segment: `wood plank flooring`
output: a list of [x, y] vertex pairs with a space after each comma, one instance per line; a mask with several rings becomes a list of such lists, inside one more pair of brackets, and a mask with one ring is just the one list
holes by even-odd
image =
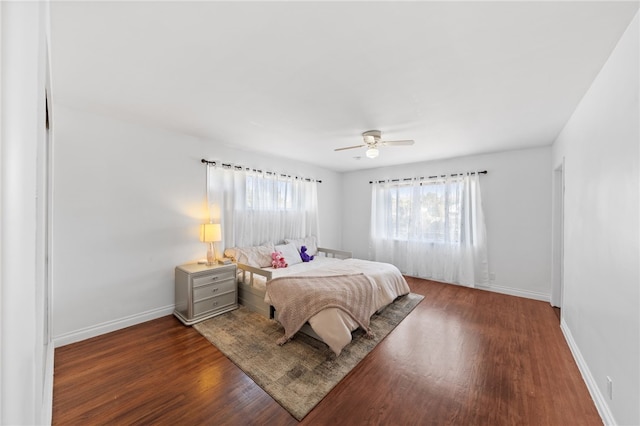
[[[426, 296], [413, 312], [304, 418], [301, 424], [400, 425], [602, 425], [601, 420], [562, 335], [556, 315], [548, 303], [418, 279], [407, 278], [412, 291]], [[184, 326], [170, 315], [156, 320], [56, 349], [53, 408], [53, 425], [120, 425], [139, 424], [170, 425], [230, 424], [285, 425], [298, 423], [294, 418], [195, 330]]]

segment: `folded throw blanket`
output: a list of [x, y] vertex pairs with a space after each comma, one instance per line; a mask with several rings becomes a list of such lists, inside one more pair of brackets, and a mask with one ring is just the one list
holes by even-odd
[[266, 291], [271, 302], [278, 313], [278, 320], [285, 329], [285, 334], [277, 343], [282, 345], [291, 339], [310, 318], [326, 308], [339, 308], [351, 316], [367, 334], [368, 338], [373, 336], [369, 327], [371, 317], [376, 310], [375, 305], [374, 285], [365, 274], [350, 274], [348, 275], [318, 276], [286, 276], [274, 279], [266, 283]]

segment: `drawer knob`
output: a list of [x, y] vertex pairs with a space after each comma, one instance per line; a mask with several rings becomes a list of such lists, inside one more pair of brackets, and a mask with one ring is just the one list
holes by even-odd
[[214, 293], [218, 291], [219, 289], [220, 288], [215, 288], [213, 289], [212, 290], [213, 294]]

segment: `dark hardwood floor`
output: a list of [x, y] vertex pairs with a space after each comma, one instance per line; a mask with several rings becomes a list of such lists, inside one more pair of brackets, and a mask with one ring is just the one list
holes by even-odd
[[[557, 316], [547, 303], [417, 279], [408, 278], [412, 291], [426, 296], [413, 312], [323, 399], [301, 424], [465, 425], [594, 425], [602, 423], [560, 330]], [[136, 424], [172, 425], [229, 424], [297, 424], [296, 420], [195, 330], [184, 326], [170, 315], [156, 320], [56, 349], [53, 408], [53, 425]]]

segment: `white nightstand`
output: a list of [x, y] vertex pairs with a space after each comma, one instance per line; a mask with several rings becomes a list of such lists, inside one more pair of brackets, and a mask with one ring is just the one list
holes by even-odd
[[210, 266], [199, 264], [188, 264], [175, 267], [175, 306], [174, 315], [186, 325], [191, 325], [195, 323], [232, 310], [238, 308], [238, 297], [235, 264]]

